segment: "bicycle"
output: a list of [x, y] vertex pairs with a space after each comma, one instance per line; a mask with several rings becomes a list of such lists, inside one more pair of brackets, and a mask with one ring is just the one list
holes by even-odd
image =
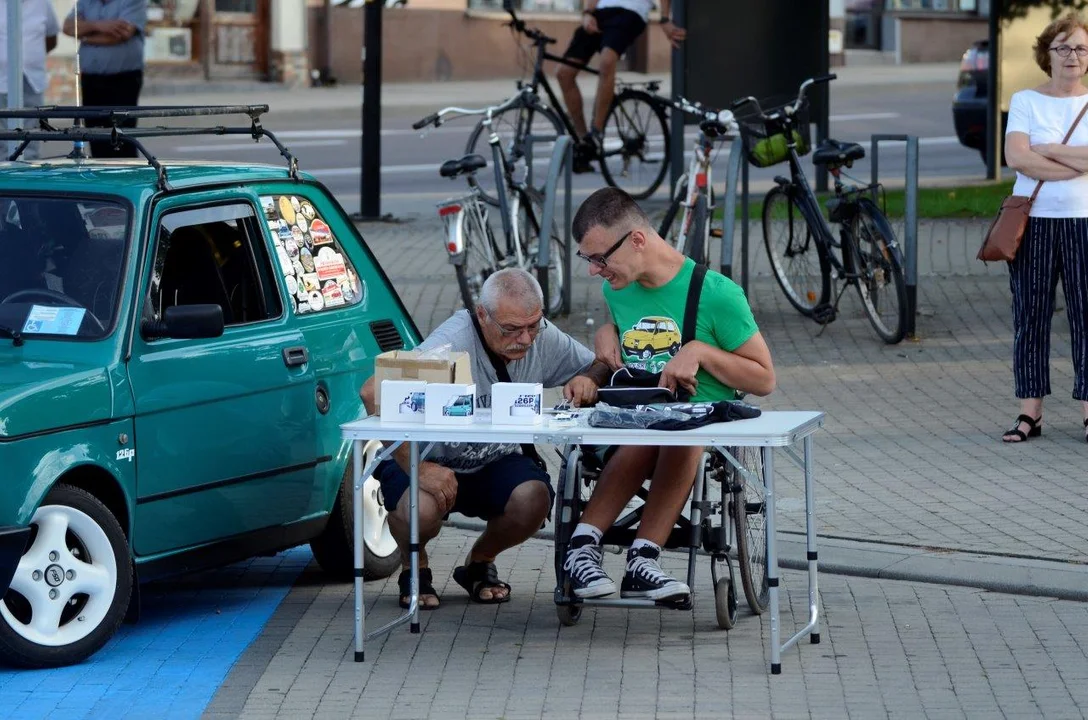
[[[552, 318], [562, 310], [564, 272], [565, 244], [554, 221], [551, 228], [548, 266], [546, 272], [537, 267], [544, 202], [540, 192], [515, 176], [515, 168], [508, 159], [496, 132], [488, 132], [498, 209], [505, 243], [500, 245], [490, 222], [488, 206], [476, 172], [487, 167], [487, 160], [478, 153], [443, 162], [439, 170], [440, 176], [452, 179], [464, 176], [470, 189], [468, 194], [443, 201], [436, 206], [446, 228], [446, 250], [454, 267], [464, 307], [473, 313], [483, 283], [493, 272], [508, 267], [518, 267], [533, 272], [535, 267], [544, 296], [544, 311]], [[413, 129], [420, 130], [430, 125], [439, 127], [448, 115], [467, 116], [483, 115], [482, 126], [490, 130], [494, 116], [522, 102], [523, 92], [500, 105], [476, 109], [449, 107], [413, 123]]]
[[[670, 101], [655, 94], [661, 85], [657, 81], [642, 84], [620, 83], [606, 118], [600, 162], [602, 174], [607, 184], [623, 189], [636, 199], [644, 199], [652, 195], [661, 184], [669, 166], [669, 137], [665, 109]], [[558, 135], [566, 134], [578, 141], [577, 131], [543, 71], [544, 61], [550, 61], [578, 68], [595, 75], [597, 71], [548, 52], [546, 47], [558, 42], [538, 29], [528, 27], [508, 4], [505, 8], [512, 19], [506, 25], [531, 40], [535, 54], [533, 74], [529, 82], [517, 81], [520, 101], [506, 110], [510, 114], [498, 120], [506, 129], [500, 133], [509, 158], [514, 164], [531, 156], [529, 141], [553, 141]], [[482, 125], [477, 125], [467, 141], [465, 154], [477, 154], [480, 137], [485, 137]], [[484, 183], [483, 195], [493, 206], [497, 201], [488, 184]], [[544, 90], [549, 104], [541, 101], [540, 88]]]
[[[683, 112], [701, 118], [688, 171], [678, 179], [672, 201], [666, 211], [657, 233], [679, 250], [700, 264], [709, 264], [710, 237], [721, 237], [721, 230], [711, 228], [713, 213], [716, 208], [712, 184], [712, 155], [715, 143], [734, 137], [738, 129], [731, 111], [710, 109], [680, 96], [672, 105]], [[681, 222], [674, 228], [673, 223], [682, 209]]]
[[[765, 196], [762, 213], [763, 236], [774, 275], [790, 304], [802, 314], [825, 326], [836, 319], [841, 298], [849, 284], [856, 287], [865, 312], [878, 336], [889, 345], [902, 341], [907, 324], [907, 298], [901, 250], [888, 220], [869, 195], [880, 189], [879, 184], [844, 186], [842, 169], [865, 157], [865, 149], [859, 144], [826, 139], [812, 153], [813, 164], [826, 167], [834, 179], [834, 195], [827, 201], [828, 217], [826, 221], [800, 163], [800, 157], [810, 152], [806, 93], [812, 85], [833, 81], [835, 74], [804, 80], [794, 101], [765, 112], [754, 97], [745, 97], [731, 105], [738, 118], [746, 159], [758, 168], [789, 162], [790, 178], [774, 177], [775, 186]], [[842, 285], [831, 303], [832, 269]], [[827, 220], [840, 224], [838, 242]], [[754, 104], [755, 112], [743, 117], [739, 109]], [[834, 253], [835, 247], [841, 249], [842, 261]], [[813, 254], [820, 270], [813, 267]]]

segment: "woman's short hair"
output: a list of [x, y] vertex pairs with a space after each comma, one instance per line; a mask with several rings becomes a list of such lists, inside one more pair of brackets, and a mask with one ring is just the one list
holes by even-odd
[[1037, 38], [1033, 49], [1036, 62], [1041, 69], [1050, 77], [1052, 72], [1050, 46], [1060, 34], [1066, 38], [1079, 28], [1088, 32], [1088, 24], [1073, 11], [1066, 15], [1051, 22]]

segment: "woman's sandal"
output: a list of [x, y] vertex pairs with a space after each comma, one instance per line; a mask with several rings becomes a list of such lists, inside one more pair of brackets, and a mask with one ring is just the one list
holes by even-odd
[[[497, 604], [509, 602], [511, 593], [511, 586], [499, 580], [497, 574], [497, 568], [493, 562], [478, 561], [456, 568], [453, 573], [452, 578], [467, 591], [472, 601], [481, 604]], [[502, 597], [481, 598], [480, 593], [481, 589], [506, 588], [506, 595]]]
[[[432, 571], [428, 568], [419, 568], [419, 593], [420, 599], [419, 606], [420, 610], [433, 610], [440, 606], [441, 601], [433, 585], [433, 578]], [[409, 600], [411, 593], [411, 579], [409, 570], [403, 570], [398, 577], [398, 585], [400, 594], [399, 605], [402, 609], [407, 609], [411, 606]], [[423, 603], [422, 598], [428, 594], [440, 600], [438, 605], [430, 605]]]
[[[1010, 443], [1025, 442], [1028, 438], [1039, 437], [1041, 434], [1041, 414], [1039, 418], [1033, 418], [1025, 414], [1021, 414], [1017, 418], [1012, 427], [1003, 434], [1002, 438], [1003, 442]], [[1018, 428], [1022, 423], [1029, 426], [1029, 432], [1026, 434]]]

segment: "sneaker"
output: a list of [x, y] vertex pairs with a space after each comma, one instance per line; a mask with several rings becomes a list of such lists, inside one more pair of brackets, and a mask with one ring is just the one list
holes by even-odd
[[660, 551], [648, 546], [644, 546], [636, 550], [632, 548], [628, 550], [627, 567], [621, 586], [621, 598], [643, 598], [653, 600], [677, 599], [691, 594], [689, 586], [672, 578], [662, 571], [658, 562]]
[[577, 143], [574, 148], [572, 163], [572, 172], [575, 174], [582, 174], [594, 172], [592, 162], [594, 158], [594, 151], [583, 143]]
[[596, 598], [616, 593], [616, 585], [605, 573], [602, 567], [603, 555], [601, 547], [594, 542], [591, 536], [575, 536], [571, 541], [571, 547], [567, 552], [563, 567], [569, 576], [573, 593], [578, 598]]

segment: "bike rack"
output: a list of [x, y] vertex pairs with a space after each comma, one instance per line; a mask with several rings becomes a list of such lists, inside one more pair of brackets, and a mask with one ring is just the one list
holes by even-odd
[[[561, 236], [564, 242], [563, 285], [560, 314], [568, 314], [571, 308], [572, 244], [571, 230], [572, 214], [572, 175], [573, 141], [568, 135], [538, 137], [528, 136], [526, 140], [527, 183], [532, 185], [533, 143], [546, 142], [554, 143], [544, 188], [544, 204], [541, 222], [541, 234], [549, 233], [555, 217], [557, 190], [561, 174], [564, 181], [564, 221], [561, 226]], [[550, 242], [543, 242], [539, 250], [537, 260], [537, 274], [545, 300], [545, 308], [549, 305], [549, 294], [548, 269], [550, 258]]]
[[748, 204], [746, 161], [744, 157], [742, 140], [739, 135], [733, 139], [729, 153], [729, 162], [725, 177], [722, 233], [721, 246], [721, 273], [727, 277], [732, 278], [733, 266], [733, 250], [737, 196], [737, 177], [743, 174], [742, 203], [742, 239], [741, 243], [742, 257], [742, 288], [747, 295], [748, 273], [747, 265], [748, 245], [748, 230], [747, 226]]
[[879, 147], [881, 142], [906, 142], [905, 189], [905, 228], [903, 241], [905, 265], [904, 271], [907, 295], [907, 335], [913, 338], [916, 334], [917, 296], [917, 256], [918, 216], [917, 212], [919, 157], [918, 137], [910, 135], [874, 134], [871, 138], [871, 180], [873, 185], [872, 196], [874, 202], [878, 202], [876, 185], [879, 177]]

